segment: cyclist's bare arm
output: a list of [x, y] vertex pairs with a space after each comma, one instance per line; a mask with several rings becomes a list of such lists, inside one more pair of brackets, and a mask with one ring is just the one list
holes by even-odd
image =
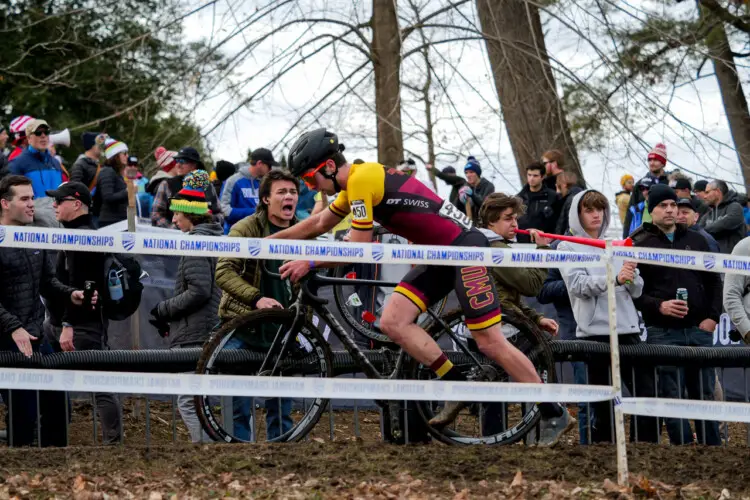
[[270, 239], [293, 239], [302, 240], [314, 238], [329, 231], [339, 223], [341, 219], [330, 210], [325, 210], [315, 215], [313, 215], [301, 222], [281, 231], [267, 237]]

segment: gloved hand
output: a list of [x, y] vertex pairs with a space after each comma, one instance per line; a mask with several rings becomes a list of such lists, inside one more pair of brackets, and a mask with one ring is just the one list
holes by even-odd
[[468, 197], [472, 195], [473, 191], [471, 187], [467, 186], [463, 186], [463, 187], [459, 189], [459, 199], [462, 203], [466, 203]]
[[160, 316], [157, 304], [150, 312], [151, 317], [148, 322], [155, 327], [159, 335], [163, 338], [168, 337], [170, 332], [170, 325], [168, 321]]

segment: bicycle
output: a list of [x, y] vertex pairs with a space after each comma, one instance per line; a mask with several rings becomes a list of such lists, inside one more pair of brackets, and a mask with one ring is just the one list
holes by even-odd
[[[338, 338], [355, 363], [368, 378], [401, 378], [425, 380], [436, 377], [431, 370], [417, 362], [396, 346], [384, 345], [377, 352], [382, 360], [382, 369], [378, 369], [325, 306], [328, 301], [317, 296], [319, 288], [340, 284], [393, 285], [371, 280], [351, 280], [321, 276], [314, 273], [301, 282], [296, 301], [287, 309], [261, 309], [227, 323], [214, 332], [204, 347], [197, 366], [197, 373], [218, 374], [249, 374], [267, 376], [315, 376], [328, 378], [333, 376], [333, 355], [327, 342], [308, 314], [310, 308], [330, 326], [331, 333]], [[469, 404], [450, 427], [439, 429], [431, 427], [428, 422], [444, 402], [418, 401], [416, 415], [433, 437], [447, 444], [512, 444], [523, 438], [538, 422], [541, 416], [535, 403], [524, 403], [519, 405], [500, 403], [500, 424], [488, 435], [483, 423], [487, 404]], [[441, 317], [431, 312], [432, 321], [427, 330], [440, 344], [452, 346], [451, 359], [469, 381], [507, 381], [508, 377], [502, 369], [483, 356], [462, 333], [464, 327], [460, 310]], [[527, 319], [506, 315], [503, 321], [520, 330], [510, 340], [531, 359], [544, 381], [551, 382], [555, 379], [554, 360], [544, 333]], [[291, 422], [285, 430], [279, 419], [279, 435], [268, 441], [300, 441], [313, 429], [326, 409], [328, 402], [320, 397], [296, 403], [296, 410], [289, 412]], [[273, 331], [273, 340], [265, 352], [259, 369], [249, 369], [243, 365], [222, 362], [222, 353], [229, 342], [236, 337], [249, 344], [269, 330]], [[232, 422], [207, 396], [195, 396], [197, 414], [206, 433], [215, 441], [246, 442], [224, 427], [221, 421]], [[404, 439], [404, 424], [398, 401], [376, 401], [383, 411], [385, 425], [396, 440]], [[269, 273], [263, 265], [263, 271], [270, 277], [280, 278], [279, 274]]]

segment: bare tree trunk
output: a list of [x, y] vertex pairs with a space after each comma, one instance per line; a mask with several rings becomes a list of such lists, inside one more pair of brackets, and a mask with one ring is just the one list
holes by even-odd
[[373, 15], [372, 20], [373, 38], [371, 52], [374, 67], [375, 83], [375, 105], [377, 117], [378, 161], [388, 166], [396, 166], [403, 158], [403, 141], [401, 119], [400, 83], [401, 41], [396, 8], [396, 0], [373, 0]]
[[577, 153], [557, 90], [554, 77], [550, 68], [538, 8], [522, 0], [476, 0], [479, 18], [486, 43], [495, 84], [512, 148], [521, 180], [525, 183], [525, 168], [530, 162], [539, 161], [545, 150], [558, 149], [564, 154], [566, 169], [575, 172], [583, 185], [584, 180]]
[[[741, 82], [738, 76], [733, 54], [731, 50], [724, 26], [721, 22], [712, 31], [705, 40], [714, 68], [730, 130], [741, 167], [746, 190], [750, 193], [750, 112]], [[712, 16], [706, 8], [701, 7], [703, 15]]]

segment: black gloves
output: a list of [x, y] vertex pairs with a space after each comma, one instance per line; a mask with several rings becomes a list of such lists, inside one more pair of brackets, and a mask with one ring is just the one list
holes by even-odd
[[149, 323], [155, 327], [159, 335], [163, 338], [168, 337], [170, 332], [170, 326], [168, 321], [164, 318], [160, 317], [157, 304], [150, 312], [151, 316]]

